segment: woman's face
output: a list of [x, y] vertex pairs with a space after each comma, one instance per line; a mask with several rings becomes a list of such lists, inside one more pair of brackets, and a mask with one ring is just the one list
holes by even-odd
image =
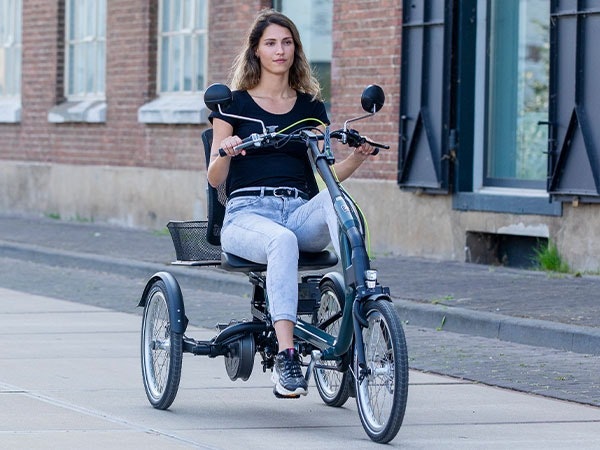
[[295, 47], [294, 41], [290, 30], [277, 24], [270, 24], [265, 29], [260, 39], [256, 52], [256, 56], [260, 59], [260, 64], [262, 69], [275, 74], [281, 74], [289, 71], [294, 61]]

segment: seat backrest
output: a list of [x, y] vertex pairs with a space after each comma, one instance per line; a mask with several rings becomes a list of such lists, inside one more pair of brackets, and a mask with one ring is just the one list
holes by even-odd
[[[216, 189], [207, 183], [207, 218], [208, 222], [207, 227], [207, 241], [213, 245], [220, 245], [220, 239], [221, 229], [225, 213], [226, 195], [224, 183]], [[210, 162], [211, 148], [212, 145], [213, 131], [211, 127], [202, 133], [202, 140], [204, 147], [206, 163], [207, 169]]]

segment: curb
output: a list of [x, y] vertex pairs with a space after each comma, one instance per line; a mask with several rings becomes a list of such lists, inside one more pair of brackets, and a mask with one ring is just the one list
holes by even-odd
[[187, 279], [201, 280], [206, 290], [215, 290], [226, 294], [237, 295], [248, 292], [249, 284], [246, 275], [230, 273], [211, 267], [204, 267], [200, 270], [193, 270], [194, 268], [175, 266], [168, 263], [149, 262], [125, 259], [93, 254], [53, 249], [27, 244], [9, 242], [0, 240], [0, 254], [5, 257], [49, 265], [118, 274], [127, 274], [128, 276], [149, 279], [154, 273], [167, 270], [183, 281]]
[[434, 329], [501, 340], [515, 343], [594, 355], [600, 355], [600, 329], [565, 324], [534, 319], [521, 318], [440, 305], [432, 305], [419, 303], [412, 301], [394, 298], [394, 303], [404, 323]]
[[[515, 343], [595, 355], [600, 355], [600, 329], [558, 323], [534, 319], [528, 319], [441, 305], [426, 304], [394, 297], [393, 302], [403, 322], [408, 325], [501, 340]], [[216, 268], [204, 267], [200, 270], [191, 270], [187, 267], [179, 267], [164, 263], [147, 262], [49, 248], [0, 240], [0, 248], [2, 256], [55, 266], [74, 268], [120, 274], [149, 279], [154, 273], [167, 269], [183, 284], [187, 280], [201, 280], [204, 289], [217, 291], [233, 295], [243, 295], [248, 293], [248, 281], [246, 275], [229, 273]]]

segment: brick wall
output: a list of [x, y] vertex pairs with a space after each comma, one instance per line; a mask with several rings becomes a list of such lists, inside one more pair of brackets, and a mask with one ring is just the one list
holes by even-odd
[[[378, 84], [384, 89], [386, 96], [386, 103], [380, 112], [374, 117], [353, 124], [352, 127], [376, 141], [386, 143], [391, 146], [390, 150], [384, 150], [361, 167], [355, 176], [369, 178], [395, 180], [397, 172], [399, 101], [401, 15], [401, 2], [388, 0], [335, 1], [334, 16], [332, 77], [335, 81], [332, 85], [332, 121], [341, 126], [344, 120], [361, 114], [360, 96], [364, 87], [370, 84]], [[341, 148], [338, 152], [338, 159], [348, 152]]]
[[[2, 158], [41, 161], [51, 161], [50, 138], [44, 126], [40, 127], [40, 118], [44, 119], [50, 106], [54, 105], [56, 94], [57, 34], [57, 18], [60, 7], [60, 2], [49, 2], [41, 0], [24, 2], [23, 8], [22, 41], [22, 108], [20, 124], [1, 124], [0, 129], [0, 145]], [[27, 10], [31, 14], [26, 14], [25, 5]]]
[[[137, 122], [137, 109], [156, 95], [156, 36], [158, 0], [112, 0], [107, 3], [107, 120], [101, 124], [74, 123], [54, 124], [47, 121], [48, 111], [63, 99], [64, 31], [64, 1], [23, 0], [23, 16], [22, 122], [18, 124], [0, 124], [0, 159], [72, 164], [129, 166], [177, 169], [200, 169], [204, 167], [199, 138], [202, 127], [187, 125], [161, 125], [141, 124]], [[386, 90], [387, 102], [377, 119], [356, 124], [356, 128], [378, 140], [392, 144], [392, 149], [362, 167], [358, 176], [395, 180], [396, 170], [400, 28], [400, 2], [361, 0], [346, 1], [336, 0], [334, 10], [334, 43], [332, 117], [334, 125], [341, 125], [344, 119], [361, 113], [359, 97], [363, 87], [371, 83], [380, 84]], [[272, 4], [265, 0], [244, 1], [223, 0], [210, 3], [209, 82], [226, 82], [232, 59], [238, 51], [255, 11]]]

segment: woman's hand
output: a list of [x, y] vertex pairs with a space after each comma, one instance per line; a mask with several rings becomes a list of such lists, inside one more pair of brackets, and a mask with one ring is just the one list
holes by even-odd
[[334, 168], [339, 181], [343, 181], [352, 175], [361, 165], [364, 161], [370, 157], [375, 149], [371, 144], [366, 142], [354, 149], [353, 153], [341, 162], [335, 163]]
[[361, 161], [365, 161], [372, 154], [375, 149], [373, 146], [366, 142], [355, 148], [353, 153], [355, 157], [361, 160]]
[[235, 147], [242, 144], [242, 140], [237, 136], [229, 136], [221, 141], [220, 147], [229, 157], [233, 157], [241, 153], [241, 154], [245, 155], [245, 150], [236, 150]]

